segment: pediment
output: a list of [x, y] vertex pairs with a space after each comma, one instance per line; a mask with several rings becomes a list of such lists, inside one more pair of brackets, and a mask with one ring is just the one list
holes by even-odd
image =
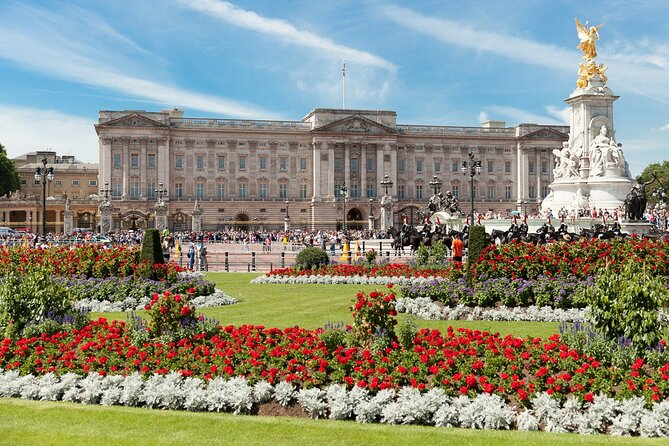
[[317, 133], [323, 132], [330, 133], [342, 133], [349, 134], [372, 135], [385, 135], [396, 134], [397, 130], [379, 123], [360, 115], [356, 114], [333, 122], [317, 128], [311, 131]]
[[135, 127], [139, 128], [146, 127], [168, 127], [162, 123], [146, 117], [138, 113], [134, 112], [127, 115], [109, 121], [104, 123], [99, 124], [100, 126], [111, 127]]
[[540, 139], [545, 140], [568, 141], [568, 135], [557, 130], [551, 128], [545, 127], [546, 128], [541, 128], [533, 132], [527, 134], [521, 137], [521, 139]]

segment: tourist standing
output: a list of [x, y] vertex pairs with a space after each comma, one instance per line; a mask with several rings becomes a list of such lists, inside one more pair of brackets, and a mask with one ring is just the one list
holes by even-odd
[[460, 235], [455, 235], [455, 236], [452, 242], [453, 260], [453, 261], [462, 263], [462, 261], [464, 245], [463, 241], [461, 239]]

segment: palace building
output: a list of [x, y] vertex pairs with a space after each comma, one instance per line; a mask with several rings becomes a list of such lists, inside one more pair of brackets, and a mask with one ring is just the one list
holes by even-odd
[[[529, 211], [537, 209], [553, 181], [554, 149], [560, 149], [568, 137], [569, 126], [525, 124], [507, 128], [504, 121], [486, 121], [479, 127], [468, 127], [398, 124], [396, 111], [373, 110], [315, 109], [298, 121], [187, 118], [180, 109], [157, 112], [133, 111], [101, 111], [95, 128], [99, 137], [99, 183], [109, 196], [114, 208], [113, 229], [123, 229], [130, 225], [151, 226], [158, 192], [164, 190], [169, 230], [192, 229], [191, 219], [194, 212], [201, 217], [201, 229], [212, 230], [232, 227], [249, 228], [281, 228], [287, 220], [291, 226], [310, 230], [339, 228], [345, 220], [347, 228], [366, 228], [369, 220], [379, 229], [380, 200], [389, 188], [395, 225], [403, 218], [416, 219], [432, 194], [435, 176], [441, 184], [441, 190], [450, 191], [460, 200], [461, 210], [469, 212], [472, 192], [476, 211]], [[481, 162], [481, 174], [474, 176], [474, 191], [470, 191], [470, 176], [461, 174], [461, 167], [470, 152]], [[380, 185], [386, 174], [392, 184]], [[346, 187], [347, 197], [341, 198], [342, 185]]]

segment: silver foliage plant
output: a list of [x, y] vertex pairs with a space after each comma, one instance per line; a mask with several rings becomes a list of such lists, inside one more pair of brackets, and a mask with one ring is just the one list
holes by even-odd
[[[151, 297], [144, 297], [138, 298], [127, 297], [125, 300], [111, 302], [109, 301], [101, 301], [94, 299], [86, 298], [78, 300], [75, 304], [75, 308], [95, 312], [115, 312], [137, 310], [143, 310], [151, 301]], [[196, 308], [202, 308], [222, 306], [236, 304], [238, 301], [221, 290], [215, 289], [213, 294], [205, 296], [199, 296], [192, 299], [191, 302]]]
[[332, 384], [323, 389], [315, 388], [298, 390], [292, 383], [281, 382], [273, 386], [263, 380], [252, 385], [242, 377], [227, 379], [218, 377], [207, 382], [199, 378], [183, 377], [175, 372], [164, 375], [153, 375], [145, 379], [137, 373], [126, 376], [102, 376], [96, 373], [81, 376], [69, 373], [62, 376], [52, 374], [20, 376], [17, 371], [4, 371], [0, 368], [0, 397], [20, 398], [48, 401], [68, 401], [89, 404], [136, 406], [165, 410], [222, 411], [236, 413], [253, 413], [259, 404], [275, 401], [284, 406], [296, 403], [314, 418], [348, 419], [363, 423], [414, 424], [481, 429], [516, 429], [524, 431], [541, 430], [555, 432], [571, 432], [585, 434], [638, 435], [646, 437], [669, 437], [669, 401], [654, 403], [649, 409], [640, 397], [620, 401], [598, 394], [590, 404], [571, 398], [562, 403], [545, 393], [540, 393], [533, 397], [528, 408], [519, 408], [508, 405], [499, 395], [480, 394], [474, 398], [463, 396], [453, 398], [446, 396], [443, 390], [436, 388], [423, 393], [409, 386], [396, 391], [388, 388], [371, 395], [366, 389], [355, 387], [350, 390], [340, 384]]

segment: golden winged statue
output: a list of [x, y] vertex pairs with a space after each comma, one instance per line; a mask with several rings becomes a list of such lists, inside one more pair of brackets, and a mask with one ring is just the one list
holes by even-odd
[[577, 18], [575, 18], [577, 33], [581, 43], [576, 47], [583, 51], [583, 58], [589, 62], [597, 56], [596, 47], [596, 42], [599, 38], [598, 30], [604, 25], [588, 27], [588, 22], [587, 20], [584, 26]]

